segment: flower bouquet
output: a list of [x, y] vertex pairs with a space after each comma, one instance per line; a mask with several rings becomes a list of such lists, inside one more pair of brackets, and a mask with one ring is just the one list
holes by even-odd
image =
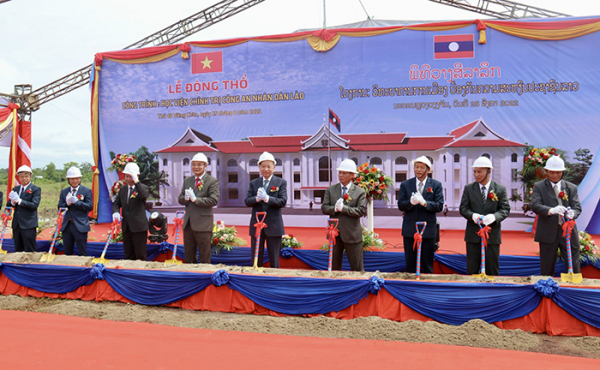
[[113, 198], [117, 195], [121, 187], [125, 184], [124, 180], [118, 180], [112, 185], [111, 190], [111, 194]]
[[298, 248], [302, 247], [303, 244], [298, 241], [293, 235], [287, 235], [287, 234], [282, 236], [281, 247], [284, 248]]
[[113, 160], [111, 162], [111, 167], [108, 168], [108, 170], [113, 171], [122, 172], [125, 167], [128, 163], [136, 162], [137, 159], [136, 156], [124, 153], [122, 154], [117, 154]]
[[393, 188], [393, 182], [391, 178], [385, 175], [381, 170], [374, 166], [369, 166], [368, 163], [365, 163], [357, 168], [358, 173], [355, 178], [354, 183], [366, 191], [367, 200], [388, 200], [387, 196], [388, 188]]
[[[362, 227], [363, 241], [363, 252], [382, 251], [386, 248], [385, 247], [383, 240], [379, 238], [379, 234], [373, 232], [369, 232], [366, 228]], [[323, 245], [318, 249], [322, 250], [327, 251], [329, 250], [329, 243]]]
[[211, 247], [215, 253], [219, 253], [221, 250], [225, 250], [229, 251], [235, 249], [239, 246], [246, 245], [246, 242], [242, 239], [236, 236], [237, 235], [237, 231], [234, 226], [227, 227], [223, 221], [214, 222]]
[[584, 258], [584, 256], [591, 262], [596, 263], [600, 258], [600, 248], [596, 245], [594, 241], [588, 233], [584, 231], [579, 231], [580, 253], [580, 260]]

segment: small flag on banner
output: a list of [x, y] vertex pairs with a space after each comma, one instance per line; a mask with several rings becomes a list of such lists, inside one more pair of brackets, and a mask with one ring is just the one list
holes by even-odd
[[216, 72], [222, 72], [223, 68], [223, 60], [222, 51], [213, 52], [199, 53], [191, 54], [191, 74], [209, 73]]
[[329, 110], [329, 122], [333, 125], [335, 126], [339, 133], [340, 131], [341, 133], [341, 123], [339, 118], [330, 108]]
[[473, 34], [464, 34], [462, 35], [442, 35], [434, 36], [434, 59], [449, 59], [470, 58], [474, 58], [474, 38]]

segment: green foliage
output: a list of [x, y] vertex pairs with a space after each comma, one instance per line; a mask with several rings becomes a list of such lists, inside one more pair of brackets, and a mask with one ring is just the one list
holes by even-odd
[[150, 152], [146, 146], [142, 146], [135, 152], [130, 154], [137, 156], [137, 163], [140, 168], [140, 182], [148, 186], [150, 193], [150, 198], [159, 199], [159, 185], [168, 185], [164, 171], [159, 171], [159, 165], [156, 152]]

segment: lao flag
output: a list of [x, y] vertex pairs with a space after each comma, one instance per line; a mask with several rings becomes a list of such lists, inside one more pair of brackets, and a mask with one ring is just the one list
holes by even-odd
[[340, 131], [341, 133], [341, 123], [339, 118], [330, 108], [329, 111], [329, 122], [335, 126], [339, 133]]
[[217, 52], [212, 52], [191, 54], [191, 74], [209, 73], [216, 72], [222, 72], [223, 68], [223, 64], [222, 51], [215, 51]]
[[434, 36], [434, 59], [447, 59], [470, 58], [474, 58], [474, 38], [473, 34], [465, 34], [463, 35], [446, 35]]

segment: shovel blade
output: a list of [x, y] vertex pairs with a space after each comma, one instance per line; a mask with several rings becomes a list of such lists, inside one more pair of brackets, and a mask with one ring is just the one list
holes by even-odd
[[473, 274], [472, 277], [482, 279], [493, 281], [494, 279], [494, 277], [486, 275], [485, 273], [480, 273], [482, 274]]
[[564, 282], [569, 282], [577, 284], [581, 283], [583, 279], [581, 273], [575, 273], [569, 272], [571, 273], [561, 273], [561, 281]]
[[0, 255], [5, 254], [7, 254], [7, 251], [0, 248]]
[[45, 253], [41, 256], [40, 261], [41, 262], [45, 262], [49, 261], [49, 254], [47, 253]]
[[183, 262], [177, 259], [168, 259], [164, 261], [164, 266], [167, 266], [171, 264], [176, 265], [181, 265], [182, 263]]
[[105, 264], [110, 261], [104, 258], [100, 257], [101, 258], [94, 258], [92, 259], [92, 263], [96, 264], [98, 263]]

